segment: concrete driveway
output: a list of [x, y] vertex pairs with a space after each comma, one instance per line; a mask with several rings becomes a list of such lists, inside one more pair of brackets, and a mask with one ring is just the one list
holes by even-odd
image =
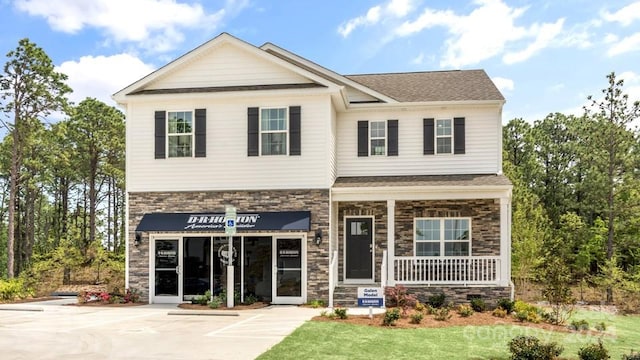
[[[62, 306], [62, 304], [76, 301], [67, 299], [37, 303], [0, 305], [0, 358], [5, 359], [202, 359], [253, 359], [279, 342], [305, 321], [318, 314], [320, 310], [290, 306], [273, 306], [256, 310], [244, 310], [235, 312], [238, 316], [206, 316], [191, 314], [172, 305], [150, 305], [118, 308]], [[177, 312], [190, 315], [168, 315]]]

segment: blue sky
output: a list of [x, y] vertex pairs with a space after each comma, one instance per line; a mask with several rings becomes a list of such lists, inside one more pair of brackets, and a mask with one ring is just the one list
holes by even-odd
[[257, 46], [270, 42], [342, 74], [446, 70], [451, 69], [485, 69], [506, 97], [503, 121], [519, 116], [531, 122], [553, 112], [580, 114], [588, 95], [598, 96], [607, 83], [605, 76], [613, 71], [625, 80], [625, 90], [632, 100], [640, 100], [640, 1], [626, 0], [603, 2], [588, 0], [486, 0], [464, 1], [390, 0], [383, 1], [245, 0], [210, 1], [170, 0], [0, 0], [0, 53], [5, 54], [16, 47], [19, 39], [27, 37], [43, 48], [61, 71], [69, 76], [68, 84], [75, 90], [71, 98], [76, 103], [87, 97], [94, 97], [113, 105], [109, 95], [224, 31]]

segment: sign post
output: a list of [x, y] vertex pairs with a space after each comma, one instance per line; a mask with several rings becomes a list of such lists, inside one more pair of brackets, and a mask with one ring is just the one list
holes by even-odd
[[234, 277], [233, 254], [233, 237], [236, 233], [236, 225], [237, 215], [236, 208], [230, 204], [225, 207], [225, 218], [224, 216], [225, 233], [228, 237], [228, 247], [227, 252], [228, 256], [227, 273], [227, 290], [226, 294], [227, 308], [234, 308]]

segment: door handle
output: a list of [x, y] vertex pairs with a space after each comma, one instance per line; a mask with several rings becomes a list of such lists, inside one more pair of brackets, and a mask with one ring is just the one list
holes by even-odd
[[175, 270], [176, 274], [180, 274], [181, 272], [180, 271], [180, 267], [178, 266], [176, 266]]

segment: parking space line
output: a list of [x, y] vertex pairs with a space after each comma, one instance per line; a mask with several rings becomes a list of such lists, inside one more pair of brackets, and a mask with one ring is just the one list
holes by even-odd
[[229, 325], [211, 332], [206, 334], [205, 336], [215, 336], [220, 333], [224, 331], [228, 330], [246, 323], [255, 319], [263, 316], [263, 314], [258, 314], [244, 320]]

